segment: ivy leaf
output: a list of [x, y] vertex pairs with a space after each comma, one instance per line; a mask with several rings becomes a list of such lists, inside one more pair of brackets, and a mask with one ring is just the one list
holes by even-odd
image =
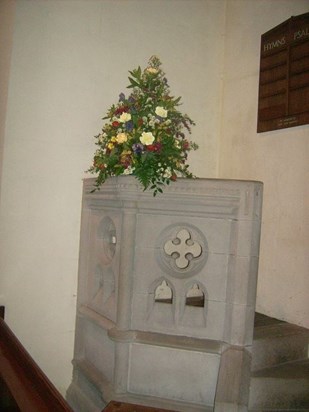
[[132, 78], [130, 77], [128, 78], [131, 84], [132, 85], [130, 85], [126, 88], [138, 87], [139, 85], [139, 83]]

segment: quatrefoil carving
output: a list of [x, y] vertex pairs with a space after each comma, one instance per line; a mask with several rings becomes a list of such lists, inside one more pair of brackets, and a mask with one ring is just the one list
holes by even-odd
[[186, 269], [190, 264], [192, 260], [201, 256], [202, 252], [202, 248], [200, 244], [196, 241], [192, 240], [190, 232], [186, 229], [182, 229], [176, 235], [175, 239], [167, 241], [164, 246], [165, 253], [175, 259], [175, 264], [178, 269]]
[[155, 253], [157, 262], [163, 272], [173, 277], [180, 278], [187, 278], [195, 275], [200, 272], [203, 267], [206, 263], [208, 256], [208, 243], [204, 233], [197, 226], [187, 222], [180, 221], [171, 224], [164, 228], [159, 235], [156, 241]]

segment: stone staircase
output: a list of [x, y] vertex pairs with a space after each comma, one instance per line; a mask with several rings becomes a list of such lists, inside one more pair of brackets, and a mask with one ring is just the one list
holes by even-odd
[[309, 331], [307, 329], [256, 313], [255, 321], [251, 380], [250, 389], [249, 412], [288, 411], [309, 411], [309, 361], [308, 357]]

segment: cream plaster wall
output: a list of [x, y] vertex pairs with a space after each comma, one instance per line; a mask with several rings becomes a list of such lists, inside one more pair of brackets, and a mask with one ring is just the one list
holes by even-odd
[[256, 132], [260, 35], [294, 15], [298, 15], [309, 11], [309, 0], [257, 0], [253, 1], [233, 0], [227, 2], [223, 105], [219, 165], [219, 177], [262, 180], [264, 184], [264, 195], [262, 232], [257, 300], [257, 310], [263, 313], [309, 327], [309, 185], [309, 125], [259, 134]]
[[6, 319], [21, 341], [54, 383], [64, 393], [71, 379], [71, 363], [73, 347], [81, 202], [81, 188], [84, 172], [89, 166], [95, 149], [93, 136], [97, 134], [102, 124], [101, 118], [128, 83], [128, 70], [140, 65], [144, 67], [152, 54], [159, 55], [163, 63], [173, 94], [183, 96], [183, 111], [187, 111], [197, 124], [192, 137], [201, 147], [192, 160], [194, 172], [199, 175], [214, 177], [217, 171], [218, 138], [220, 128], [221, 68], [223, 60], [225, 1], [209, 0], [88, 0], [84, 1], [54, 0], [17, 0], [5, 133], [0, 213], [0, 279], [1, 303], [7, 305]]
[[[2, 0], [0, 3], [0, 92], [1, 90], [0, 97], [0, 196], [1, 194], [1, 179], [2, 165], [5, 129], [5, 124], [7, 109], [8, 88], [10, 69], [10, 63], [12, 48], [13, 28], [15, 12], [15, 0]], [[1, 289], [0, 291], [0, 298], [1, 296]]]

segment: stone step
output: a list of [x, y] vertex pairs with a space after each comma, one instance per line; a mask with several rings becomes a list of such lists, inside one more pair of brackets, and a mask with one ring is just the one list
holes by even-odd
[[299, 326], [282, 321], [257, 313], [256, 312], [255, 320], [254, 337], [252, 349], [252, 363], [251, 370], [255, 371], [291, 361], [295, 361], [299, 359], [304, 359], [308, 358], [309, 337], [309, 330]]
[[290, 411], [294, 410], [305, 411], [309, 411], [309, 360], [305, 359], [292, 362], [288, 362], [272, 367], [253, 372], [251, 378], [249, 408], [250, 411], [281, 411], [286, 410]]
[[308, 357], [309, 335], [309, 330], [280, 320], [256, 313], [255, 321], [254, 338], [252, 350], [252, 369], [250, 387], [249, 412], [265, 412], [280, 411], [299, 412], [309, 411], [309, 361]]

